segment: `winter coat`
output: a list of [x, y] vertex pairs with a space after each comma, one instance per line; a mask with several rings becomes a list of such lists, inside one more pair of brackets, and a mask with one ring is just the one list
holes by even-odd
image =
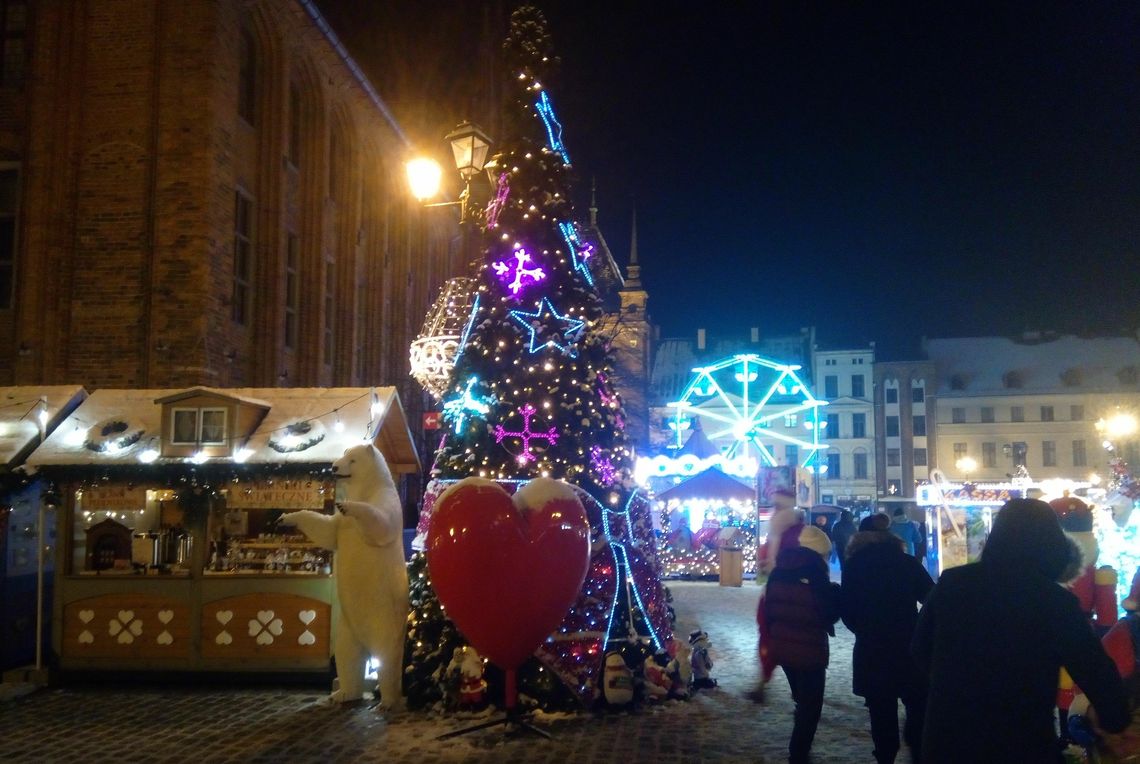
[[830, 582], [827, 564], [817, 552], [803, 547], [794, 547], [781, 550], [765, 588], [763, 619], [768, 630], [764, 640], [775, 663], [786, 668], [803, 670], [827, 667], [829, 657], [828, 637], [834, 634], [833, 626], [839, 616], [839, 586]]
[[987, 563], [984, 550], [983, 561], [945, 570], [920, 612], [913, 645], [914, 657], [928, 675], [930, 685], [922, 748], [925, 762], [1057, 762], [1058, 751], [1053, 714], [1059, 668], [1064, 665], [1098, 710], [1103, 728], [1117, 732], [1129, 722], [1123, 683], [1070, 592], [1032, 568]]
[[842, 619], [855, 636], [852, 670], [854, 694], [866, 697], [902, 697], [925, 691], [925, 682], [910, 654], [910, 646], [918, 616], [918, 608], [934, 585], [932, 579], [917, 559], [906, 554], [899, 539], [887, 531], [866, 531], [854, 534], [848, 547], [842, 581]]
[[840, 519], [832, 529], [831, 536], [838, 559], [842, 561], [849, 557], [846, 548], [857, 531], [857, 528], [853, 520], [844, 520]]
[[892, 521], [889, 531], [901, 540], [904, 545], [904, 551], [909, 555], [914, 555], [917, 546], [922, 540], [916, 523], [907, 519], [901, 519], [895, 518]]

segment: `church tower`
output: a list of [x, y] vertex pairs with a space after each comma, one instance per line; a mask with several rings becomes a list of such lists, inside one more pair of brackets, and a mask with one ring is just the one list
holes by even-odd
[[[629, 263], [623, 285], [619, 290], [620, 308], [614, 332], [615, 372], [618, 377], [616, 386], [622, 396], [628, 420], [627, 429], [631, 442], [643, 453], [649, 447], [649, 375], [651, 370], [653, 331], [647, 311], [648, 294], [641, 283], [638, 254], [636, 208], [632, 215], [632, 224]], [[591, 206], [591, 219], [596, 214], [593, 200]]]

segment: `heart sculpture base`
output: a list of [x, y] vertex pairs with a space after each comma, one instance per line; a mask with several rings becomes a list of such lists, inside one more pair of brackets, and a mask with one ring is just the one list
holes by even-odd
[[516, 669], [506, 669], [505, 674], [505, 688], [506, 714], [502, 717], [440, 735], [435, 740], [443, 740], [502, 725], [506, 727], [507, 736], [529, 732], [543, 737], [547, 739], [553, 739], [551, 734], [529, 723], [529, 716], [519, 711], [515, 702], [517, 698], [516, 679]]

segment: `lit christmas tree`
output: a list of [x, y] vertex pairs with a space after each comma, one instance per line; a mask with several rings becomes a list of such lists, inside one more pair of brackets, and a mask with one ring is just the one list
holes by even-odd
[[[600, 696], [605, 652], [619, 649], [630, 664], [667, 648], [672, 638], [667, 593], [661, 583], [647, 501], [636, 492], [621, 402], [611, 383], [612, 354], [601, 331], [603, 312], [590, 269], [594, 250], [575, 225], [569, 191], [570, 160], [544, 79], [555, 64], [542, 13], [524, 6], [512, 15], [510, 32], [504, 46], [517, 94], [505, 121], [506, 134], [494, 161], [497, 178], [495, 193], [485, 212], [477, 294], [443, 403], [444, 431], [421, 516], [420, 533], [425, 532], [435, 499], [449, 483], [474, 475], [498, 481], [511, 491], [521, 483], [544, 475], [576, 485], [590, 520], [593, 552], [586, 582], [562, 624], [518, 673], [520, 695], [545, 708], [594, 703]], [[463, 638], [447, 620], [432, 590], [422, 554], [411, 562], [412, 593], [405, 690], [412, 708], [449, 699], [447, 665]], [[489, 697], [501, 698], [495, 668], [488, 666]]]

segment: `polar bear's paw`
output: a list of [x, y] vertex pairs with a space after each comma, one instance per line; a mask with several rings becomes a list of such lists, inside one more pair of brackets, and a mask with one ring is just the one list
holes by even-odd
[[373, 707], [378, 711], [384, 714], [386, 717], [391, 718], [404, 714], [407, 710], [405, 700], [402, 696], [391, 702], [386, 702], [382, 699]]
[[356, 705], [361, 705], [366, 701], [362, 694], [355, 695], [348, 693], [341, 689], [336, 689], [326, 698], [326, 702], [331, 705], [347, 706]]

